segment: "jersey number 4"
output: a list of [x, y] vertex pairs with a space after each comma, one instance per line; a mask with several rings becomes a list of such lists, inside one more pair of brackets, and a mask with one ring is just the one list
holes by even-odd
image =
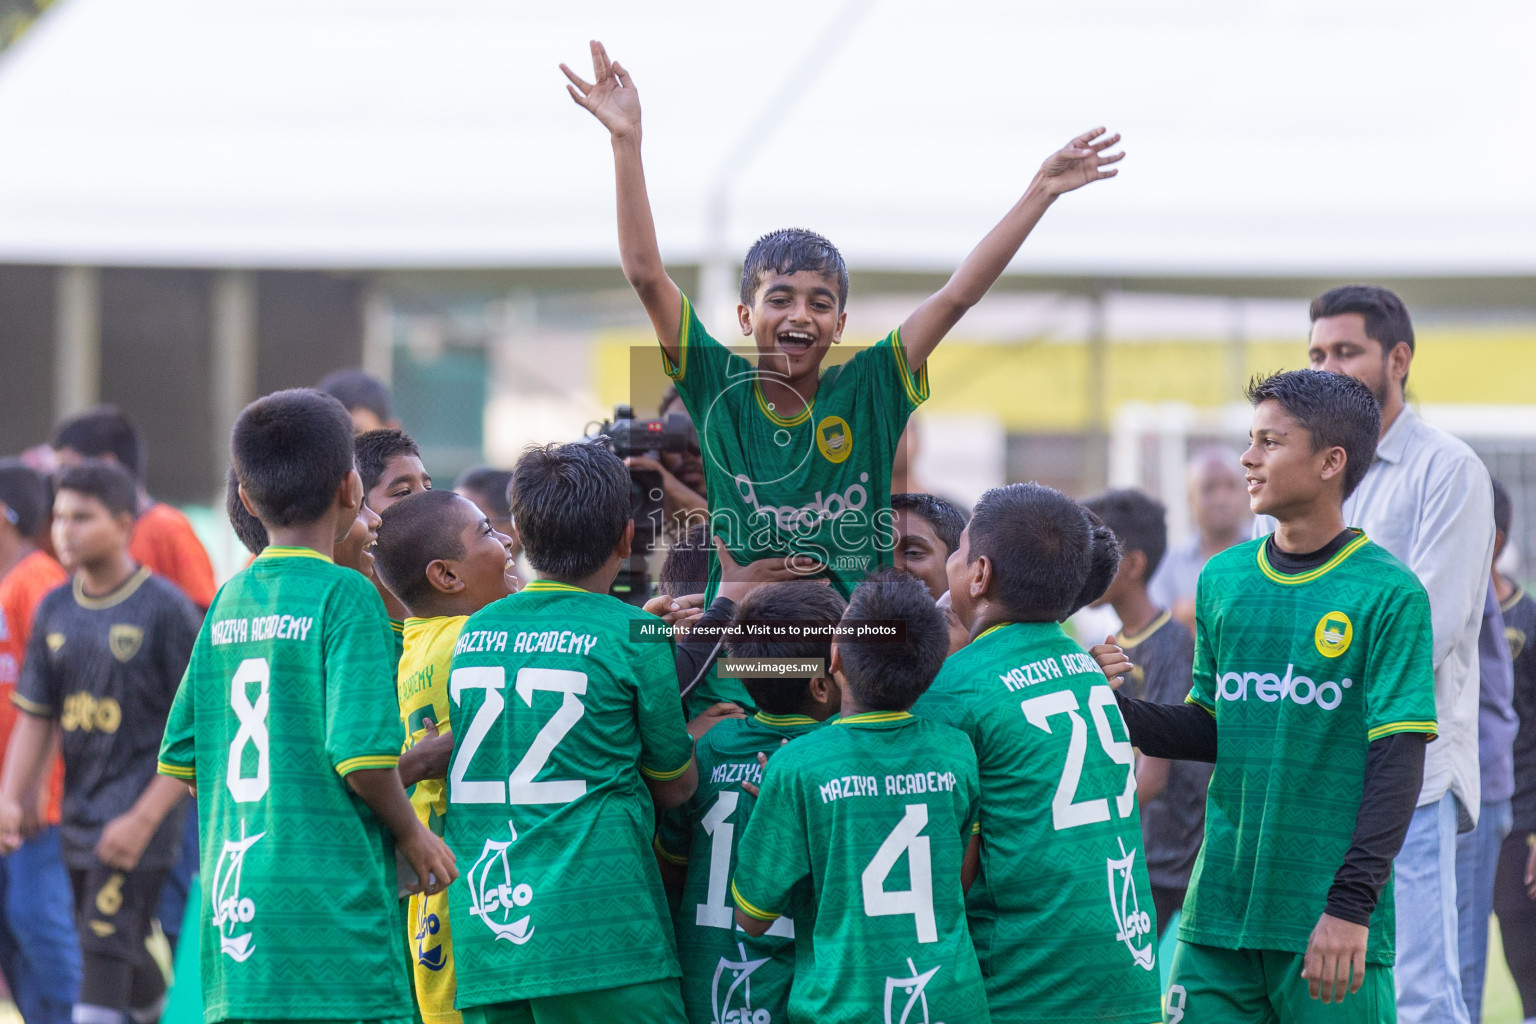
[[[938, 940], [935, 912], [933, 908], [930, 838], [920, 834], [930, 820], [926, 804], [907, 804], [903, 817], [886, 837], [861, 875], [861, 886], [866, 916], [913, 915], [918, 943], [930, 943]], [[885, 882], [904, 851], [907, 855], [910, 881], [910, 889], [893, 891], [885, 889]]]
[[450, 676], [450, 698], [459, 705], [465, 690], [480, 689], [486, 695], [455, 750], [449, 774], [449, 801], [455, 803], [562, 804], [586, 794], [585, 779], [533, 781], [545, 765], [557, 745], [584, 715], [585, 708], [580, 699], [587, 691], [588, 675], [576, 671], [526, 667], [518, 670], [513, 688], [525, 706], [532, 708], [536, 690], [563, 694], [561, 704], [541, 729], [506, 780], [470, 780], [465, 777], [478, 749], [505, 708], [505, 669], [497, 665], [456, 668]]
[[[1080, 715], [1078, 699], [1070, 690], [1060, 690], [1021, 702], [1021, 708], [1028, 722], [1048, 733], [1053, 733], [1049, 720], [1054, 716], [1066, 715], [1070, 723], [1067, 757], [1052, 803], [1053, 829], [1060, 830], [1107, 821], [1110, 817], [1108, 798], [1102, 797], [1078, 802], [1076, 798], [1088, 746], [1086, 723]], [[1114, 738], [1105, 708], [1116, 705], [1114, 693], [1107, 684], [1092, 686], [1089, 693], [1089, 708], [1101, 748], [1114, 762], [1127, 766], [1126, 787], [1116, 798], [1116, 813], [1122, 818], [1129, 816], [1134, 806], [1136, 786], [1132, 743]]]

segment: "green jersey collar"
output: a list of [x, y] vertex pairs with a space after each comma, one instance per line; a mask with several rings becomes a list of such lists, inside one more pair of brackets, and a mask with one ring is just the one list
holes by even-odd
[[883, 727], [898, 725], [915, 720], [913, 715], [906, 711], [870, 711], [841, 717], [834, 720], [835, 724]]
[[976, 636], [972, 642], [974, 644], [991, 635], [1012, 627], [1020, 627], [1032, 633], [1045, 634], [1059, 633], [1064, 634], [1059, 623], [1053, 622], [999, 622], [989, 627]]
[[1286, 585], [1298, 585], [1315, 581], [1345, 561], [1369, 541], [1364, 531], [1358, 531], [1358, 536], [1343, 547], [1323, 565], [1309, 571], [1292, 575], [1279, 572], [1268, 563], [1265, 553], [1266, 542], [1260, 542], [1257, 547], [1257, 563], [1260, 570], [1267, 578], [1276, 583]]
[[536, 579], [528, 583], [522, 588], [522, 592], [550, 592], [561, 591], [577, 593], [589, 593], [581, 588], [565, 583], [551, 580]]
[[333, 563], [333, 559], [311, 548], [303, 547], [277, 546], [268, 546], [257, 556], [257, 560], [288, 558], [311, 558]]
[[759, 710], [751, 717], [756, 721], [764, 725], [777, 728], [784, 728], [797, 726], [816, 725], [816, 720], [808, 716], [802, 715], [776, 715]]

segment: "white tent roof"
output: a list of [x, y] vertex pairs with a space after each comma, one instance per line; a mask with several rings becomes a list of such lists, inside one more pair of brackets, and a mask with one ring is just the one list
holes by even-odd
[[[1536, 99], [1536, 7], [1527, 0], [1477, 0], [1452, 6], [1396, 0], [1111, 0], [1071, 5], [992, 0], [875, 0], [732, 177], [728, 237], [734, 253], [767, 228], [800, 223], [830, 235], [856, 268], [929, 269], [951, 267], [1016, 197], [1045, 153], [1097, 122], [1125, 132], [1128, 154], [1119, 178], [1064, 198], [1014, 264], [1015, 271], [1100, 274], [1536, 274], [1536, 136], [1527, 129]], [[600, 265], [616, 262], [611, 160], [603, 128], [566, 98], [557, 62], [586, 67], [586, 39], [597, 34], [633, 73], [646, 107], [648, 170], [665, 257], [680, 264], [699, 261], [705, 244], [704, 199], [732, 145], [839, 10], [819, 0], [727, 5], [712, 0], [552, 4], [513, 0], [160, 0], [63, 0], [0, 63], [0, 261], [315, 267], [474, 267]]]

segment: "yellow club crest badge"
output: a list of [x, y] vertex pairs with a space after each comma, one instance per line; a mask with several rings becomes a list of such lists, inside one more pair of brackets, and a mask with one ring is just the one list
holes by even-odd
[[66, 639], [64, 634], [59, 632], [51, 632], [46, 635], [46, 643], [50, 651], [54, 652], [58, 652], [65, 643]]
[[1342, 611], [1330, 611], [1319, 620], [1314, 630], [1314, 641], [1316, 649], [1323, 657], [1331, 659], [1341, 656], [1349, 649], [1353, 638], [1353, 629], [1351, 619]]
[[822, 455], [830, 462], [837, 464], [844, 462], [852, 452], [853, 440], [850, 427], [843, 418], [836, 416], [827, 416], [820, 421], [816, 428], [816, 444]]
[[142, 628], [129, 624], [113, 624], [109, 630], [108, 638], [110, 651], [119, 662], [126, 663], [136, 655], [141, 647], [144, 634]]

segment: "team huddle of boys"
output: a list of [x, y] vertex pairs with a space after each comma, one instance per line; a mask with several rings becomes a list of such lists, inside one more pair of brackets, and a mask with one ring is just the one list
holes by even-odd
[[[612, 133], [624, 267], [657, 330], [665, 367], [699, 431], [711, 514], [704, 605], [715, 619], [764, 628], [733, 633], [723, 651], [735, 658], [807, 657], [822, 667], [809, 675], [738, 680], [708, 666], [715, 647], [607, 594], [632, 545], [629, 469], [600, 444], [553, 444], [527, 450], [508, 483], [511, 519], [535, 579], [519, 583], [509, 534], [471, 500], [431, 486], [412, 443], [396, 429], [355, 436], [346, 407], [316, 390], [278, 391], [247, 406], [231, 434], [230, 518], [255, 559], [219, 589], [193, 639], [188, 608], [146, 609], [164, 621], [127, 623], [186, 663], [179, 683], [122, 697], [121, 713], [162, 719], [157, 772], [196, 793], [202, 861], [201, 976], [207, 1021], [661, 1021], [697, 1024], [1225, 1021], [1233, 1000], [1258, 1000], [1278, 1020], [1392, 1020], [1392, 884], [1350, 859], [1372, 743], [1399, 734], [1421, 749], [1436, 731], [1427, 597], [1412, 572], [1342, 521], [1341, 504], [1371, 463], [1381, 417], [1370, 391], [1352, 378], [1304, 369], [1253, 384], [1252, 503], [1311, 548], [1261, 538], [1214, 557], [1201, 576], [1195, 641], [1164, 617], [1140, 636], [1085, 652], [1060, 623], [1107, 593], [1135, 527], [1123, 494], [1082, 505], [1047, 487], [1022, 483], [987, 491], [945, 550], [936, 583], [892, 568], [892, 464], [907, 417], [928, 395], [926, 359], [962, 314], [986, 292], [1056, 196], [1113, 173], [1102, 130], [1079, 137], [1045, 162], [1024, 196], [940, 290], [883, 340], [833, 368], [820, 365], [842, 333], [848, 276], [836, 248], [810, 231], [778, 231], [753, 246], [742, 273], [741, 328], [758, 350], [756, 363], [713, 340], [661, 264], [639, 161], [639, 103], [628, 75], [594, 44], [595, 83], [570, 76], [573, 96]], [[1198, 862], [1149, 878], [1136, 768], [1137, 754], [1208, 764], [1180, 786], [1209, 789]], [[76, 893], [95, 902], [104, 946], [144, 936], [99, 895], [113, 875], [126, 902], [154, 891], [179, 822], [170, 795], [159, 831], [132, 870], [82, 859]], [[16, 698], [27, 719], [101, 713], [61, 689], [76, 641], [54, 650], [39, 629]], [[1183, 903], [1179, 951], [1165, 997], [1157, 953], [1166, 890]], [[899, 623], [893, 634], [789, 641], [773, 627]], [[60, 493], [119, 510], [108, 469], [63, 478]], [[1370, 929], [1363, 960], [1338, 959], [1315, 940], [1330, 923]], [[1172, 692], [1131, 660], [1191, 660]], [[91, 756], [76, 729], [64, 733], [68, 778]], [[87, 609], [159, 591], [148, 575]], [[1186, 856], [1167, 841], [1155, 853], [1164, 868]]]

